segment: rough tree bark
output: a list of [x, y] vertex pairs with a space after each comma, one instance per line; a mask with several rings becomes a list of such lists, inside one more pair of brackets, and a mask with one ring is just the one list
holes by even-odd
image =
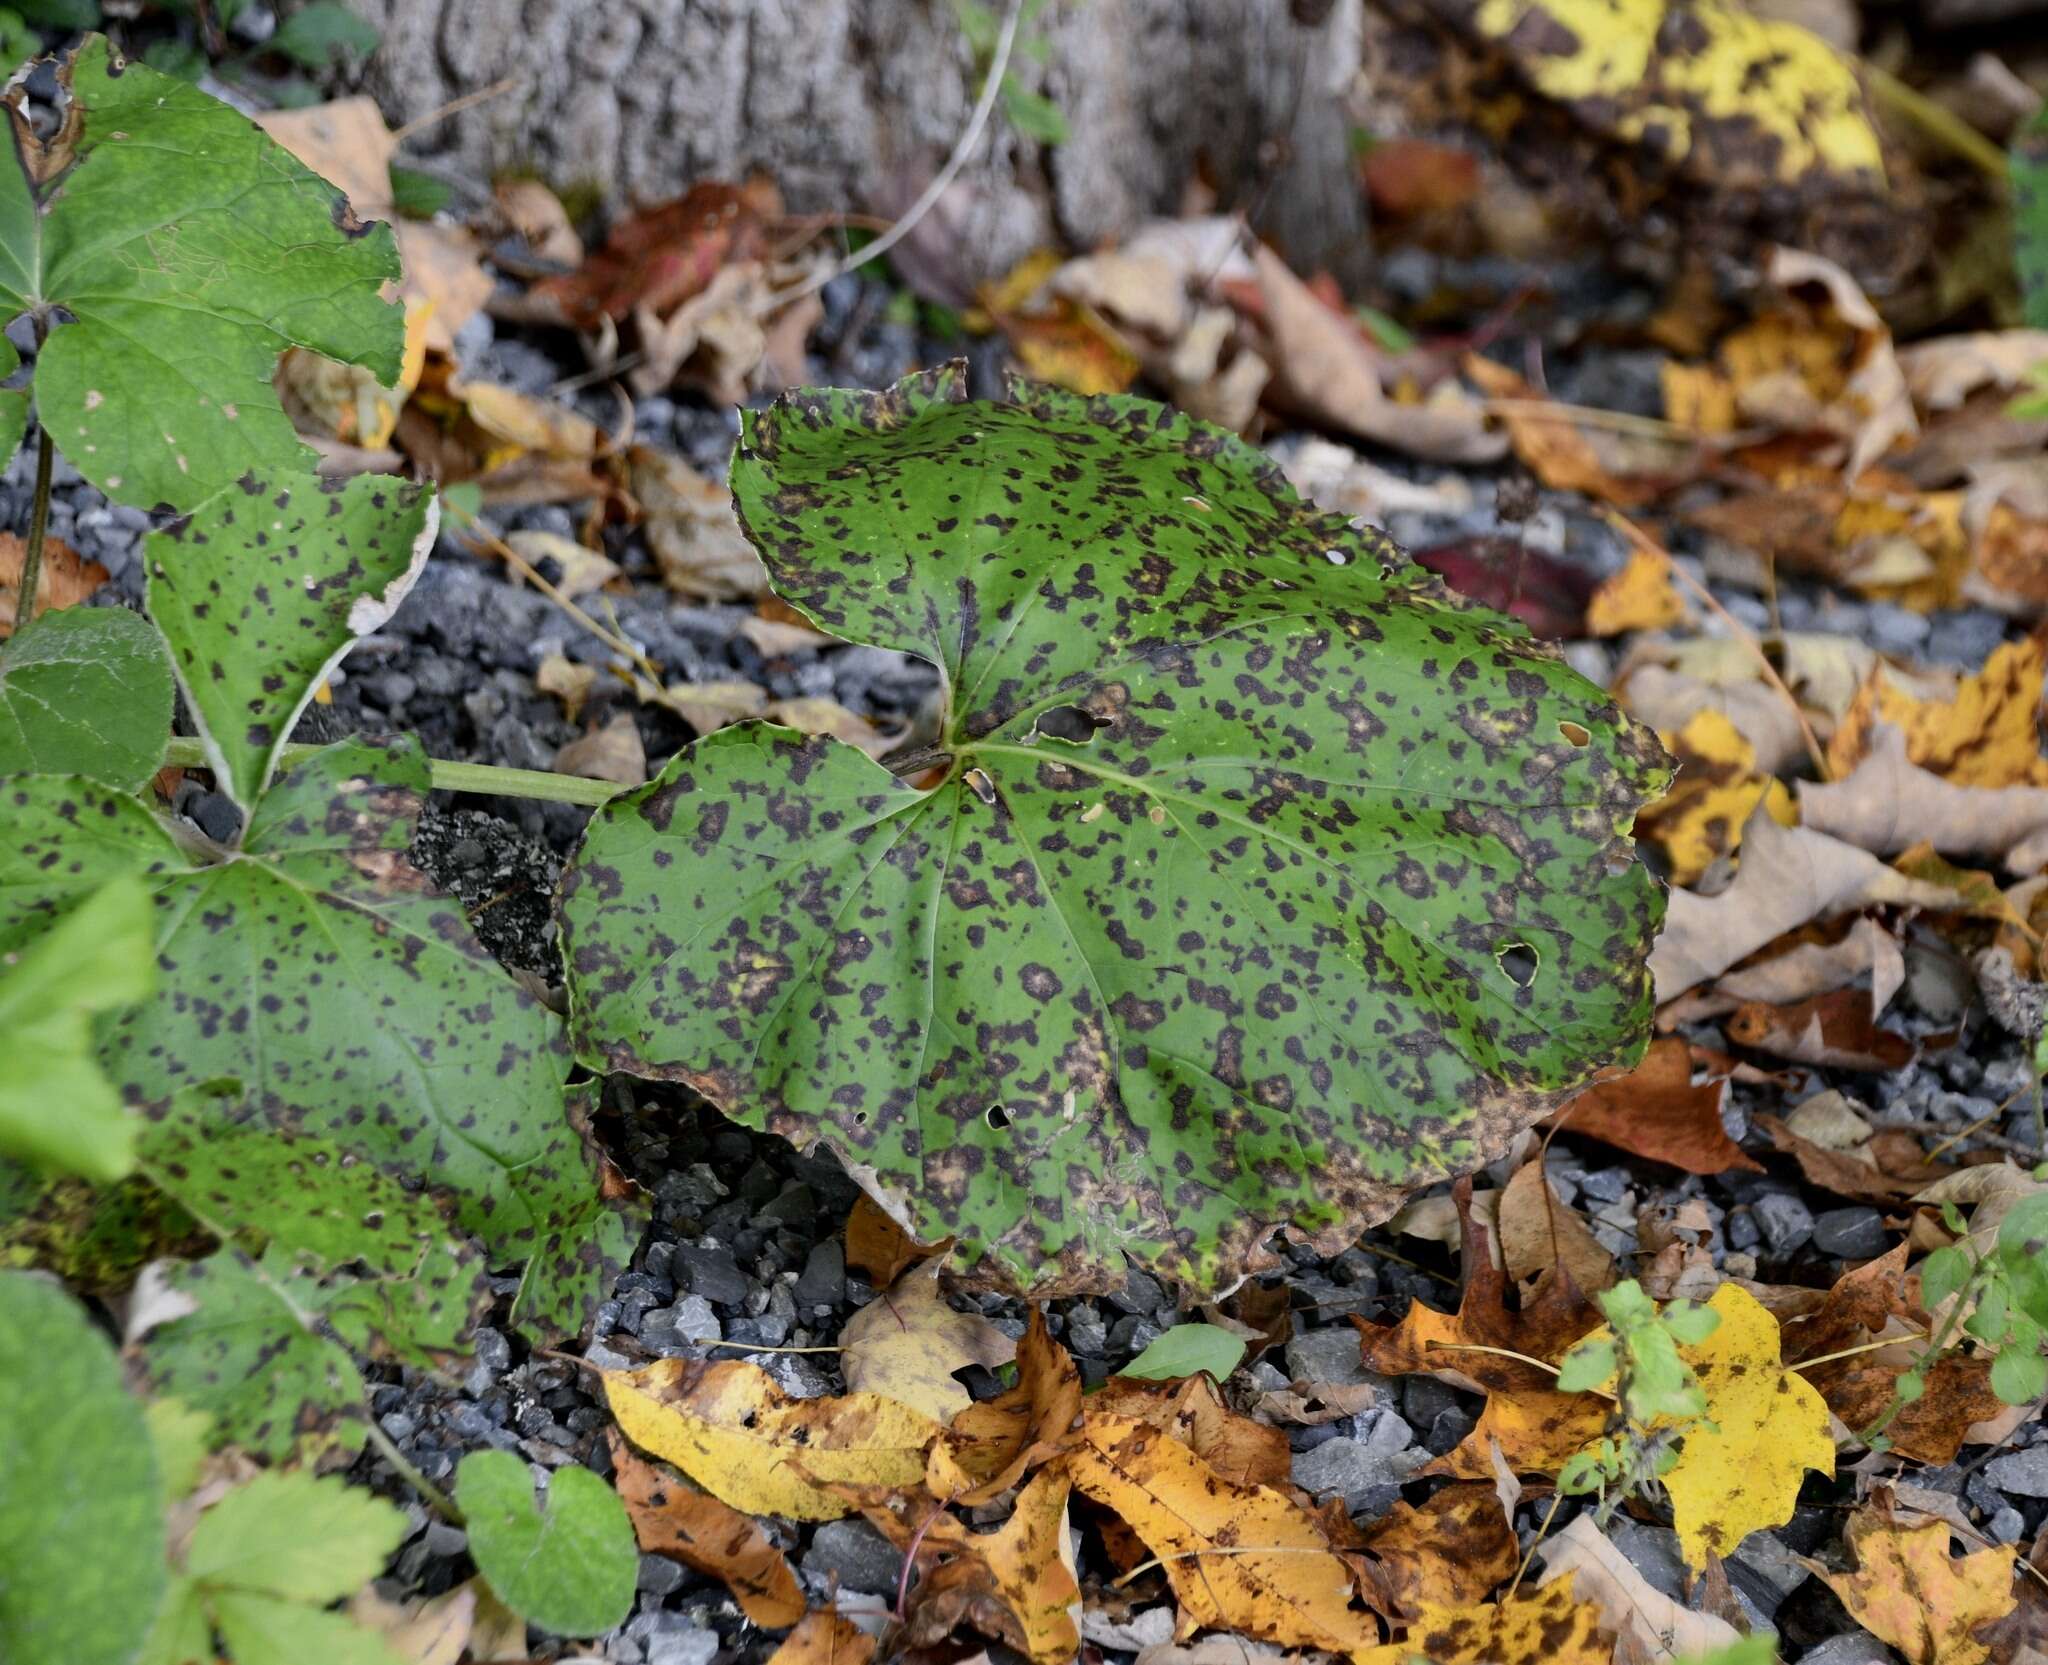
[[[475, 177], [529, 170], [559, 186], [594, 183], [613, 201], [659, 201], [695, 181], [768, 172], [795, 211], [899, 212], [938, 168], [964, 126], [982, 80], [949, 0], [351, 0], [384, 31], [370, 83], [395, 124], [413, 120], [457, 97], [512, 77], [515, 87], [420, 134], [408, 153]], [[1359, 0], [1049, 0], [1028, 31], [1045, 45], [1043, 62], [1019, 53], [1012, 73], [1062, 106], [1073, 129], [1069, 142], [1047, 149], [1010, 130], [998, 111], [974, 158], [917, 241], [935, 281], [984, 278], [1048, 241], [1088, 247], [1155, 213], [1171, 212], [1199, 174], [1303, 267], [1353, 268], [1363, 252], [1363, 208], [1346, 161], [1345, 97], [1359, 69]]]

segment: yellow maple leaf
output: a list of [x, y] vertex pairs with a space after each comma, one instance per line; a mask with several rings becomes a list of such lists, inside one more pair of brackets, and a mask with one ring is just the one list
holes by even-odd
[[1749, 1533], [1789, 1521], [1807, 1468], [1833, 1475], [1835, 1455], [1827, 1406], [1817, 1389], [1782, 1365], [1779, 1322], [1756, 1298], [1735, 1284], [1723, 1283], [1707, 1303], [1721, 1321], [1701, 1342], [1679, 1344], [1678, 1353], [1698, 1381], [1708, 1403], [1705, 1420], [1659, 1419], [1652, 1428], [1686, 1426], [1675, 1463], [1661, 1478], [1670, 1500], [1681, 1549], [1688, 1566], [1704, 1571], [1711, 1553], [1725, 1558]]
[[1949, 699], [1922, 699], [1900, 685], [1881, 663], [1875, 666], [1828, 744], [1828, 762], [1833, 778], [1845, 777], [1868, 753], [1875, 724], [1887, 723], [1903, 731], [1909, 761], [1962, 786], [2048, 785], [2048, 758], [2043, 758], [2036, 724], [2048, 673], [2048, 652], [2032, 638], [1996, 647], [1980, 672], [1962, 679]]
[[922, 1483], [928, 1447], [940, 1432], [938, 1424], [921, 1412], [874, 1393], [854, 1393], [835, 1398], [793, 1399], [757, 1366], [737, 1361], [711, 1363], [665, 1358], [639, 1370], [603, 1372], [608, 1402], [622, 1432], [639, 1448], [672, 1463], [706, 1491], [741, 1512], [823, 1522], [853, 1513], [853, 1505], [826, 1489], [833, 1483], [911, 1487]]
[[1566, 1575], [1538, 1588], [1519, 1589], [1499, 1604], [1483, 1600], [1465, 1607], [1426, 1606], [1403, 1642], [1385, 1645], [1366, 1656], [1365, 1665], [1404, 1665], [1419, 1658], [1431, 1665], [1605, 1665], [1613, 1658], [1613, 1640], [1601, 1632], [1599, 1607], [1574, 1598], [1572, 1576]]
[[1180, 1604], [1185, 1634], [1206, 1625], [1280, 1643], [1347, 1655], [1363, 1664], [1381, 1659], [1378, 1621], [1353, 1603], [1352, 1574], [1311, 1517], [1291, 1499], [1266, 1486], [1235, 1484], [1219, 1475], [1190, 1449], [1143, 1421], [1089, 1411], [1080, 1442], [1062, 1461], [1077, 1490], [1114, 1511], [1159, 1560]]
[[1914, 1665], [1983, 1665], [1991, 1650], [1971, 1633], [2006, 1614], [2017, 1604], [2012, 1584], [2015, 1553], [2011, 1545], [1983, 1550], [1955, 1559], [1949, 1553], [1951, 1527], [1942, 1520], [1906, 1529], [1879, 1511], [1866, 1509], [1851, 1517], [1846, 1538], [1857, 1563], [1854, 1572], [1833, 1572], [1811, 1562], [1807, 1565], [1831, 1587], [1863, 1628], [1897, 1649]]
[[1593, 636], [1613, 636], [1629, 631], [1664, 629], [1684, 622], [1687, 611], [1674, 585], [1670, 556], [1658, 548], [1633, 548], [1622, 569], [1602, 582], [1588, 603], [1585, 618], [1586, 631]]
[[1784, 783], [1760, 771], [1753, 745], [1720, 710], [1703, 707], [1678, 730], [1659, 736], [1680, 764], [1670, 791], [1638, 816], [1637, 832], [1663, 848], [1673, 884], [1688, 885], [1700, 878], [1717, 858], [1738, 850], [1742, 829], [1760, 799], [1780, 825], [1795, 825], [1798, 813]]

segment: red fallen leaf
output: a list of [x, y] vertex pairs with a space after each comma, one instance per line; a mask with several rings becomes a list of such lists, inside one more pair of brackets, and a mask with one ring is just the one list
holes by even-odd
[[726, 263], [758, 257], [764, 251], [768, 222], [782, 213], [780, 200], [772, 185], [754, 181], [742, 186], [707, 182], [692, 186], [682, 197], [637, 212], [614, 224], [603, 248], [587, 258], [577, 271], [535, 284], [533, 294], [556, 302], [571, 323], [589, 328], [605, 317], [621, 322], [640, 306], [662, 316], [701, 291]]
[[1476, 197], [1480, 185], [1478, 158], [1464, 150], [1420, 139], [1395, 139], [1375, 144], [1359, 162], [1361, 176], [1374, 208], [1383, 213], [1403, 217], [1425, 212], [1447, 212], [1461, 207]]
[[1913, 1042], [1875, 1024], [1868, 990], [1847, 988], [1785, 1006], [1747, 1001], [1729, 1017], [1724, 1030], [1731, 1042], [1798, 1063], [1864, 1071], [1888, 1071], [1902, 1068], [1914, 1058]]
[[1438, 545], [1417, 552], [1414, 558], [1462, 595], [1520, 619], [1539, 637], [1571, 639], [1584, 634], [1584, 614], [1596, 586], [1587, 573], [1526, 547], [1516, 539], [1495, 534], [1479, 536]]
[[1588, 1087], [1547, 1119], [1548, 1124], [1565, 1132], [1585, 1135], [1629, 1152], [1697, 1174], [1714, 1175], [1737, 1169], [1761, 1173], [1762, 1165], [1746, 1155], [1726, 1131], [1720, 1118], [1727, 1077], [1723, 1075], [1693, 1084], [1691, 1047], [1679, 1036], [1665, 1036], [1655, 1040], [1635, 1071]]

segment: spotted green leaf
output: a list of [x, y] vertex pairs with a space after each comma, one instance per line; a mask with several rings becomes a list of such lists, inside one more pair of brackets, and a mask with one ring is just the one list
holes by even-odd
[[0, 1426], [8, 1430], [0, 1481], [0, 1659], [87, 1665], [125, 1665], [135, 1658], [152, 1622], [165, 1586], [162, 1491], [153, 1444], [140, 1405], [125, 1391], [113, 1347], [99, 1327], [52, 1281], [26, 1272], [0, 1272]]
[[456, 1227], [481, 1242], [492, 1264], [527, 1263], [514, 1316], [538, 1335], [578, 1328], [606, 1271], [630, 1249], [628, 1219], [600, 1200], [593, 1160], [564, 1109], [565, 1052], [553, 1014], [488, 958], [453, 901], [432, 892], [405, 854], [429, 774], [419, 750], [408, 740], [387, 749], [351, 741], [321, 749], [286, 770], [254, 807], [240, 848], [221, 852], [137, 802], [71, 778], [31, 776], [0, 783], [0, 801], [13, 836], [0, 847], [0, 952], [33, 936], [109, 877], [138, 873], [156, 899], [156, 952], [166, 971], [159, 994], [106, 1025], [101, 1061], [132, 1101], [158, 1114], [179, 1090], [224, 1077], [248, 1083], [254, 1112], [271, 1126], [327, 1138], [376, 1162], [431, 1175], [457, 1200]]
[[0, 774], [33, 772], [82, 774], [127, 792], [140, 790], [159, 766], [170, 730], [173, 696], [172, 679], [163, 641], [148, 621], [125, 609], [73, 607], [42, 613], [0, 647]]
[[380, 299], [380, 286], [400, 273], [390, 228], [358, 224], [341, 195], [235, 110], [193, 87], [119, 55], [99, 36], [88, 36], [62, 70], [76, 118], [44, 147], [20, 140], [0, 173], [0, 311], [33, 314], [51, 331], [34, 367], [37, 412], [61, 450], [90, 482], [121, 502], [189, 509], [245, 473], [312, 468], [270, 384], [279, 353], [292, 343], [368, 369], [383, 383], [396, 381], [402, 347], [401, 309]]
[[1267, 460], [1232, 437], [1144, 402], [1018, 390], [1009, 403], [967, 403], [958, 369], [917, 378], [884, 395], [804, 391], [747, 420], [732, 478], [740, 515], [779, 592], [827, 631], [931, 660], [944, 679], [935, 777], [898, 778], [847, 745], [756, 723], [719, 731], [598, 813], [564, 882], [563, 935], [577, 1052], [593, 1065], [689, 1082], [738, 1120], [832, 1147], [920, 1240], [956, 1235], [982, 1275], [1043, 1291], [1116, 1282], [1127, 1259], [1209, 1288], [1237, 1278], [1283, 1225], [1338, 1247], [1416, 1188], [1481, 1163], [1592, 1071], [1641, 1054], [1652, 997], [1644, 965], [1662, 901], [1626, 836], [1637, 808], [1667, 777], [1655, 740], [1514, 623], [1459, 601], [1383, 539], [1300, 503]]
[[103, 1184], [122, 1178], [133, 1166], [134, 1127], [117, 1091], [93, 1060], [92, 1016], [144, 998], [154, 988], [156, 967], [151, 950], [151, 909], [148, 894], [136, 878], [113, 878], [48, 933], [30, 943], [18, 956], [0, 956], [0, 1026], [13, 1060], [0, 1075], [0, 1153], [41, 1171], [72, 1174]]
[[378, 628], [396, 610], [429, 556], [437, 519], [430, 490], [388, 476], [366, 475], [344, 480], [303, 475], [251, 475], [146, 541], [147, 607], [169, 644], [188, 702], [201, 720], [207, 756], [235, 799], [247, 807], [260, 795], [303, 709], [323, 680], [359, 638]]
[[596, 1636], [623, 1623], [632, 1606], [639, 1567], [633, 1526], [620, 1499], [599, 1476], [574, 1464], [553, 1471], [543, 1501], [536, 1503], [533, 1475], [524, 1459], [506, 1451], [478, 1451], [464, 1456], [457, 1475], [457, 1500], [466, 1520], [471, 1552], [486, 1580], [503, 1603], [545, 1630], [567, 1637]]

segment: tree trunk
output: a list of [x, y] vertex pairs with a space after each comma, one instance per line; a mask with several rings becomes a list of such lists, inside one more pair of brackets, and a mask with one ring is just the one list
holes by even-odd
[[[938, 169], [964, 127], [983, 81], [950, 0], [351, 0], [384, 31], [370, 84], [396, 126], [509, 77], [515, 86], [418, 134], [407, 154], [477, 179], [523, 170], [561, 187], [592, 184], [612, 203], [661, 201], [694, 182], [768, 173], [794, 211], [900, 212]], [[1056, 242], [1086, 248], [1178, 206], [1191, 181], [1203, 179], [1300, 265], [1354, 271], [1364, 252], [1364, 206], [1348, 162], [1345, 102], [1360, 63], [1358, 0], [1050, 0], [1021, 34], [1011, 74], [1061, 107], [1072, 130], [1066, 143], [1046, 147], [1016, 132], [998, 109], [972, 161], [903, 258], [929, 288], [955, 288], [1002, 271], [1035, 247]]]

